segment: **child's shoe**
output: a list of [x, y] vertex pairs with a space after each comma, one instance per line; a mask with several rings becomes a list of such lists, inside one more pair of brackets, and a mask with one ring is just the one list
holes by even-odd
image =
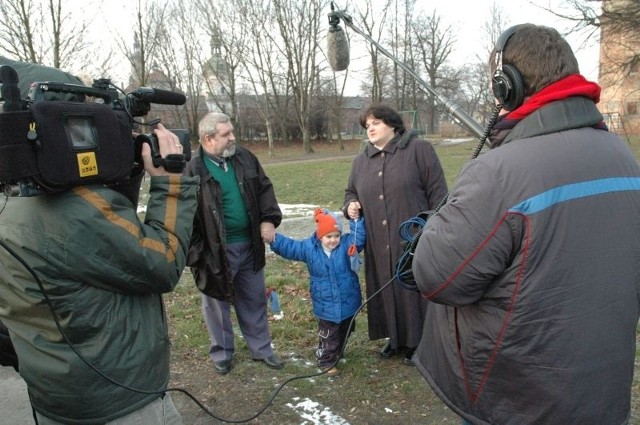
[[339, 372], [337, 368], [335, 367], [332, 367], [323, 369], [322, 370], [326, 375], [331, 376], [335, 376], [339, 374]]

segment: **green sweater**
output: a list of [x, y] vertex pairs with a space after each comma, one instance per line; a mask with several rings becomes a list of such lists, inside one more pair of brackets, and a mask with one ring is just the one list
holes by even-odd
[[222, 203], [226, 237], [225, 243], [229, 243], [249, 241], [251, 237], [250, 221], [242, 196], [234, 168], [231, 161], [226, 161], [227, 169], [217, 165], [211, 158], [205, 156], [205, 164], [212, 177], [219, 183], [222, 195]]

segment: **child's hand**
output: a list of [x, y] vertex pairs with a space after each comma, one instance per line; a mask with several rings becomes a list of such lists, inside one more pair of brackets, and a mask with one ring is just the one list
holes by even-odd
[[274, 242], [275, 238], [275, 226], [270, 222], [262, 222], [260, 225], [260, 230], [263, 243], [267, 243], [270, 244]]

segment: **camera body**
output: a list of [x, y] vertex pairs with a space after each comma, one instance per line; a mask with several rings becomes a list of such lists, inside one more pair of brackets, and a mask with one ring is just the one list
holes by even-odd
[[94, 80], [93, 86], [48, 81], [31, 83], [27, 99], [20, 98], [17, 74], [12, 67], [4, 65], [0, 67], [0, 100], [2, 104], [0, 115], [0, 187], [9, 196], [31, 196], [43, 193], [64, 191], [77, 186], [92, 184], [125, 184], [133, 174], [139, 174], [142, 170], [141, 146], [145, 142], [151, 146], [153, 162], [156, 167], [163, 166], [170, 172], [181, 172], [191, 153], [189, 135], [186, 130], [176, 130], [183, 145], [184, 154], [161, 157], [156, 136], [152, 133], [133, 137], [134, 125], [155, 125], [158, 121], [147, 124], [137, 121], [135, 117], [142, 117], [150, 111], [151, 103], [178, 105], [184, 104], [185, 98], [183, 94], [143, 87], [121, 97], [116, 87], [107, 79]]

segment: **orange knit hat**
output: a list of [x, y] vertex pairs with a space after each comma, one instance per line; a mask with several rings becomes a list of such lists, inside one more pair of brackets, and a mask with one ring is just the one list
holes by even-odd
[[336, 231], [341, 233], [342, 227], [337, 220], [335, 216], [325, 209], [317, 208], [314, 212], [314, 217], [317, 224], [316, 233], [317, 238], [320, 239], [324, 236], [332, 232]]

